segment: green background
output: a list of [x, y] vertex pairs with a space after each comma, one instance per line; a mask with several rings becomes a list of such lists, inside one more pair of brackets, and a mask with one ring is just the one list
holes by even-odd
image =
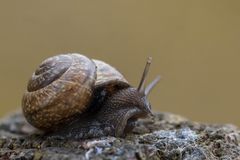
[[240, 125], [240, 49], [240, 1], [214, 0], [189, 1], [169, 0], [165, 1], [159, 0], [121, 0], [117, 1], [93, 0], [71, 0], [67, 1], [59, 0], [48, 0], [34, 1], [30, 0], [0, 1], [0, 71], [1, 75], [0, 82], [0, 117], [21, 107], [21, 96], [26, 88], [27, 82], [35, 68], [46, 58], [56, 54], [70, 52], [80, 52], [92, 58], [104, 60], [117, 68], [122, 72], [132, 85], [137, 86], [147, 57], [152, 55], [153, 61], [148, 79], [148, 83], [158, 74], [162, 75], [162, 80], [149, 97], [155, 111], [165, 111], [180, 114], [197, 121], [221, 123], [232, 123]]

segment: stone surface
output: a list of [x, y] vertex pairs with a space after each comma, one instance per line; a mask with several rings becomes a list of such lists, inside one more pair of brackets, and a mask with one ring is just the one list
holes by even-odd
[[131, 134], [124, 138], [104, 137], [97, 139], [77, 140], [79, 141], [53, 139], [42, 135], [42, 133], [34, 129], [26, 122], [21, 113], [16, 113], [5, 118], [0, 121], [0, 159], [27, 159], [42, 160], [49, 159], [53, 160], [64, 159], [138, 159], [164, 159], [169, 160], [173, 159], [196, 160], [208, 159], [209, 160], [221, 159], [223, 160], [240, 159], [240, 131], [235, 125], [214, 125], [192, 122], [180, 116], [167, 113], [156, 113], [154, 119], [150, 120], [143, 120], [139, 121]]

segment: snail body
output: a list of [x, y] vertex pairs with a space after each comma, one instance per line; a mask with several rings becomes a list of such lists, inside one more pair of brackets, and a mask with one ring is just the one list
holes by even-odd
[[43, 61], [38, 68], [33, 74], [27, 85], [27, 90], [24, 94], [22, 100], [22, 107], [23, 113], [27, 121], [33, 126], [45, 132], [58, 136], [72, 138], [90, 138], [110, 135], [113, 136], [122, 136], [126, 133], [131, 131], [134, 126], [135, 121], [139, 118], [144, 118], [151, 114], [151, 107], [147, 100], [147, 96], [150, 91], [157, 83], [160, 78], [156, 78], [146, 89], [144, 88], [146, 76], [150, 63], [150, 58], [148, 61], [140, 84], [138, 88], [132, 87], [120, 72], [113, 67], [103, 61], [90, 59], [82, 54], [75, 53], [63, 54], [51, 57]]

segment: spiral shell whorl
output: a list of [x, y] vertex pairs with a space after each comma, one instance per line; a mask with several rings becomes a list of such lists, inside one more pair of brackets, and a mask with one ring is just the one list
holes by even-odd
[[46, 86], [50, 84], [55, 80], [62, 76], [62, 74], [64, 74], [71, 65], [72, 61], [72, 60], [71, 56], [65, 55], [58, 55], [60, 56], [56, 56], [49, 58], [42, 62], [42, 63], [37, 70], [33, 73], [32, 77], [29, 81], [28, 86], [28, 88], [27, 88], [29, 92], [35, 91], [45, 87]]
[[27, 90], [23, 97], [22, 104], [23, 108], [23, 112], [28, 122], [37, 128], [44, 130], [52, 130], [60, 124], [71, 118], [73, 115], [81, 113], [85, 110], [91, 98], [95, 82], [96, 76], [96, 69], [95, 65], [91, 60], [84, 56], [79, 54], [67, 54], [65, 55], [60, 55], [49, 58], [44, 61], [35, 72], [32, 77], [28, 84]]

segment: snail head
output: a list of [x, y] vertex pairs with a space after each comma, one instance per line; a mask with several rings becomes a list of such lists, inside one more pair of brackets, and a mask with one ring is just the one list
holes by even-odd
[[159, 81], [160, 80], [160, 76], [158, 75], [150, 84], [146, 86], [146, 81], [147, 75], [149, 71], [150, 66], [152, 61], [152, 57], [148, 57], [147, 62], [145, 66], [143, 74], [139, 85], [137, 89], [138, 93], [140, 93], [141, 98], [144, 104], [140, 106], [144, 108], [140, 108], [145, 111], [146, 111], [147, 114], [152, 116], [153, 115], [151, 111], [151, 106], [148, 100], [147, 99], [148, 96], [152, 90], [156, 85]]

